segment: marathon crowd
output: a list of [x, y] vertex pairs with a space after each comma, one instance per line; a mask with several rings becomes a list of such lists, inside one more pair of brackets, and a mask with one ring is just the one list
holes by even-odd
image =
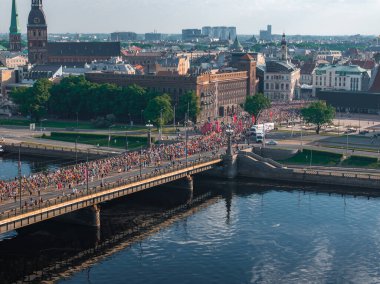
[[[171, 166], [175, 164], [177, 159], [185, 158], [186, 154], [186, 146], [185, 142], [178, 142], [178, 143], [167, 145], [154, 145], [149, 149], [141, 149], [141, 151], [128, 152], [121, 155], [104, 159], [92, 161], [65, 168], [62, 168], [54, 172], [34, 174], [28, 177], [22, 177], [21, 182], [22, 194], [31, 196], [29, 204], [25, 201], [25, 206], [32, 205], [36, 205], [43, 202], [41, 193], [48, 191], [57, 190], [62, 192], [68, 189], [75, 193], [80, 185], [84, 185], [88, 182], [101, 181], [101, 186], [103, 186], [105, 178], [117, 173], [128, 172], [143, 167], [154, 167], [155, 172], [159, 169], [163, 162], [170, 162]], [[212, 133], [208, 135], [196, 137], [189, 139], [187, 147], [188, 156], [190, 157], [199, 153], [210, 152], [215, 156], [223, 146], [225, 141], [222, 134]], [[18, 197], [20, 185], [20, 181], [17, 177], [11, 181], [0, 181], [0, 201], [5, 201], [13, 198], [16, 203]], [[32, 196], [38, 196], [34, 200]]]

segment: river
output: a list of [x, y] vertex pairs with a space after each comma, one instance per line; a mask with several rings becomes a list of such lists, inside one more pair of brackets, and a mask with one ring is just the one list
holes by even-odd
[[[38, 283], [42, 280], [48, 280], [62, 284], [97, 283], [267, 283], [380, 283], [380, 270], [377, 265], [380, 254], [380, 198], [322, 193], [326, 188], [307, 186], [296, 186], [246, 180], [228, 181], [214, 179], [196, 178], [193, 201], [185, 207], [186, 201], [174, 201], [172, 192], [168, 189], [163, 191], [137, 194], [102, 206], [102, 227], [100, 232], [85, 228], [51, 222], [33, 227], [0, 243], [0, 283], [8, 283], [27, 275], [25, 282]], [[146, 228], [140, 224], [152, 222]], [[331, 193], [339, 189], [330, 188]]]

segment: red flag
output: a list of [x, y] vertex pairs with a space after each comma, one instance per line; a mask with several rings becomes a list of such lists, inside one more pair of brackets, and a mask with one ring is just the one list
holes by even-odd
[[237, 115], [235, 114], [233, 117], [233, 121], [235, 125], [237, 121]]
[[252, 115], [252, 123], [255, 123], [255, 119], [256, 120], [254, 115]]
[[270, 119], [274, 118], [273, 117], [273, 112], [271, 110], [270, 115]]

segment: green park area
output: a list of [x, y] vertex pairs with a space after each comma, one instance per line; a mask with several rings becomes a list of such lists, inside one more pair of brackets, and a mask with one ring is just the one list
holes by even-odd
[[283, 163], [288, 164], [305, 165], [309, 165], [332, 166], [337, 166], [340, 162], [342, 158], [342, 154], [331, 153], [331, 152], [320, 151], [302, 150], [304, 151], [300, 152], [293, 157], [284, 161], [283, 162]]
[[356, 156], [352, 156], [342, 162], [342, 166], [349, 167], [357, 167], [370, 168], [375, 169], [380, 168], [380, 163], [379, 163], [377, 158], [368, 157]]
[[116, 135], [111, 135], [89, 134], [66, 132], [52, 132], [50, 136], [43, 135], [42, 138], [51, 140], [75, 143], [93, 145], [91, 146], [108, 147], [119, 148], [126, 149], [126, 144], [128, 141], [128, 149], [136, 149], [142, 146], [147, 146], [147, 138], [143, 137], [129, 136], [126, 140], [126, 136]]
[[281, 162], [289, 165], [328, 166], [350, 167], [355, 168], [368, 168], [375, 169], [380, 168], [380, 164], [377, 158], [372, 157], [356, 156], [351, 156], [345, 159], [342, 154], [328, 152], [326, 151], [318, 151], [304, 150], [291, 158]]

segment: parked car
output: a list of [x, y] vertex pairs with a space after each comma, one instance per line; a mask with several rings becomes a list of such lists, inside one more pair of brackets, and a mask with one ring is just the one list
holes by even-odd
[[363, 130], [359, 132], [360, 135], [364, 135], [369, 133], [369, 131], [367, 130]]

